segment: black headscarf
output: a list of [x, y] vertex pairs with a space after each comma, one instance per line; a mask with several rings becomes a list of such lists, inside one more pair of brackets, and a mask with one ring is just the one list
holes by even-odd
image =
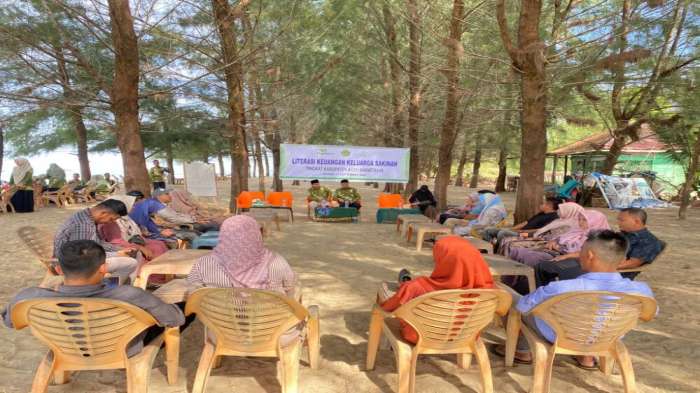
[[422, 185], [419, 189], [412, 194], [409, 200], [409, 202], [413, 203], [418, 202], [425, 202], [429, 201], [429, 204], [421, 204], [426, 206], [431, 205], [435, 206], [437, 203], [432, 193], [429, 189], [427, 185]]

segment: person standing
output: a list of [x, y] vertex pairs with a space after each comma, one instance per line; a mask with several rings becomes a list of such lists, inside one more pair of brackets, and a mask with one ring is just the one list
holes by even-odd
[[154, 160], [153, 163], [154, 166], [149, 170], [149, 174], [154, 190], [161, 189], [165, 189], [166, 187], [165, 179], [164, 175], [165, 171], [169, 173], [171, 171], [167, 168], [160, 167], [158, 160]]
[[30, 162], [25, 158], [16, 158], [15, 163], [10, 180], [10, 186], [16, 190], [10, 200], [11, 203], [16, 213], [26, 213], [34, 211], [33, 171]]
[[361, 202], [361, 197], [358, 191], [354, 188], [349, 186], [349, 182], [346, 178], [341, 181], [341, 187], [335, 191], [334, 195], [334, 199], [338, 202], [340, 207], [355, 207], [358, 211], [362, 207]]

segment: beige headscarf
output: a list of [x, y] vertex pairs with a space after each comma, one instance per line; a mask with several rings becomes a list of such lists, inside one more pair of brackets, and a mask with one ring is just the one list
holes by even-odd
[[25, 158], [20, 157], [15, 159], [17, 165], [13, 168], [12, 175], [13, 180], [16, 185], [21, 184], [25, 177], [32, 169], [30, 162]]

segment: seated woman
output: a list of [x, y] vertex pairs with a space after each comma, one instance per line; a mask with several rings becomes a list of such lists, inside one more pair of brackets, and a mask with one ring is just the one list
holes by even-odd
[[453, 233], [462, 236], [467, 236], [474, 230], [481, 230], [498, 225], [500, 223], [507, 217], [507, 211], [499, 195], [488, 193], [479, 194], [479, 204], [483, 206], [483, 208], [478, 217], [474, 220], [469, 221], [466, 225], [458, 225], [453, 228]]
[[429, 189], [428, 185], [423, 185], [409, 197], [409, 201], [413, 207], [419, 208], [422, 214], [434, 220], [437, 213], [436, 206], [437, 206], [437, 202], [433, 194]]
[[66, 184], [66, 173], [61, 167], [54, 163], [52, 163], [48, 169], [45, 176], [46, 186], [45, 191], [57, 191]]
[[[429, 277], [422, 276], [401, 283], [396, 293], [392, 295], [386, 284], [380, 290], [379, 299], [382, 309], [388, 312], [394, 311], [402, 305], [417, 297], [433, 291], [453, 289], [470, 289], [493, 288], [494, 284], [489, 268], [480, 252], [466, 240], [456, 236], [448, 236], [440, 239], [436, 242], [433, 252], [435, 265], [433, 271]], [[417, 332], [409, 325], [402, 321], [401, 330], [403, 338], [412, 343], [416, 343], [418, 339]]]
[[198, 259], [187, 277], [187, 284], [190, 291], [202, 287], [218, 287], [251, 288], [275, 291], [298, 299], [297, 292], [298, 279], [296, 275], [286, 260], [279, 254], [266, 248], [263, 243], [261, 228], [254, 218], [242, 215], [238, 215], [226, 219], [221, 226], [218, 245], [208, 254]]
[[559, 218], [558, 211], [561, 200], [554, 197], [547, 197], [540, 207], [539, 212], [527, 220], [510, 228], [503, 228], [495, 227], [484, 229], [482, 236], [483, 240], [494, 243], [494, 248], [497, 250], [506, 238], [532, 234]]
[[124, 211], [119, 211], [120, 218], [114, 222], [98, 225], [98, 232], [101, 239], [118, 247], [138, 249], [143, 260], [149, 261], [165, 253], [168, 249], [166, 244], [162, 241], [152, 239], [148, 239], [144, 237], [138, 225], [128, 216], [128, 212], [131, 210], [136, 199], [134, 196], [122, 195], [124, 196], [114, 196], [109, 199], [119, 200], [124, 203], [125, 207]]

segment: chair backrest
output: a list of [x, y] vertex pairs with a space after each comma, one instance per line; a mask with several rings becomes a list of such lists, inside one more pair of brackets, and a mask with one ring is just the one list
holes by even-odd
[[185, 313], [189, 315], [195, 313], [197, 317], [215, 336], [219, 347], [226, 351], [254, 353], [267, 352], [277, 352], [280, 336], [295, 325], [309, 317], [308, 311], [300, 304], [294, 300], [276, 292], [244, 288], [202, 288], [192, 292], [188, 298]]
[[532, 314], [546, 322], [555, 331], [557, 338], [556, 345], [561, 348], [578, 352], [591, 352], [606, 351], [621, 337], [636, 326], [638, 319], [646, 321], [651, 320], [655, 315], [657, 309], [655, 300], [649, 297], [622, 293], [603, 291], [578, 291], [555, 296], [540, 304], [532, 310]]
[[18, 229], [17, 233], [19, 237], [32, 252], [43, 261], [47, 261], [53, 258], [53, 236], [48, 231], [32, 226], [23, 226]]
[[237, 207], [240, 208], [248, 208], [252, 207], [253, 199], [265, 200], [264, 192], [260, 192], [242, 191], [236, 199]]
[[127, 361], [126, 346], [140, 333], [157, 322], [148, 312], [122, 301], [90, 298], [44, 298], [21, 301], [13, 307], [11, 317], [16, 330], [29, 326], [36, 337], [50, 347], [56, 360], [69, 370], [111, 368], [124, 367]]
[[277, 206], [292, 207], [293, 201], [293, 196], [291, 192], [270, 192], [267, 197], [267, 203], [273, 206]]
[[412, 326], [417, 331], [419, 338], [416, 346], [426, 349], [431, 349], [441, 351], [448, 351], [463, 348], [473, 341], [481, 330], [487, 326], [494, 318], [495, 314], [503, 315], [507, 313], [512, 301], [510, 295], [502, 289], [471, 289], [459, 290], [445, 290], [430, 292], [414, 299], [397, 309], [393, 314]]
[[403, 197], [399, 194], [383, 194], [383, 193], [378, 196], [378, 204], [379, 208], [400, 208], [404, 205]]

